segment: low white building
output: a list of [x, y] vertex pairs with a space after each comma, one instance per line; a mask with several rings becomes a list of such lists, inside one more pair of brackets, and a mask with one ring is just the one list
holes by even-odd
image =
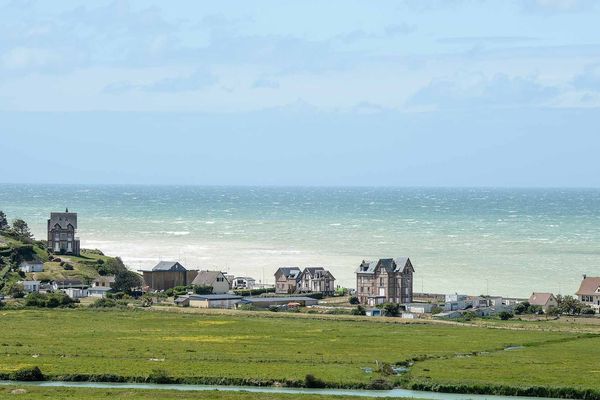
[[72, 299], [78, 299], [88, 297], [88, 293], [86, 289], [76, 288], [65, 288], [67, 289], [62, 289], [63, 292]]
[[219, 308], [224, 309], [235, 308], [236, 304], [242, 300], [241, 296], [225, 294], [212, 294], [208, 295], [189, 295], [189, 307], [208, 308]]
[[103, 286], [94, 286], [87, 289], [88, 296], [92, 297], [105, 298], [107, 294], [111, 289], [111, 287]]
[[407, 303], [409, 304], [405, 304], [405, 308], [408, 313], [422, 314], [427, 313], [431, 313], [436, 304], [428, 303]]
[[20, 282], [23, 286], [25, 292], [28, 293], [39, 292], [41, 282], [36, 280], [26, 280], [28, 281], [24, 281]]
[[44, 266], [43, 262], [39, 261], [23, 261], [19, 266], [19, 270], [25, 273], [39, 272], [43, 272], [44, 268]]

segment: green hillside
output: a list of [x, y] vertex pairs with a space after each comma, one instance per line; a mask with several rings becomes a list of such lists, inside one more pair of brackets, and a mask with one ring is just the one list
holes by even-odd
[[[55, 280], [76, 279], [88, 283], [99, 276], [114, 274], [126, 268], [118, 257], [105, 256], [100, 250], [82, 249], [80, 256], [62, 255], [55, 255], [47, 250], [45, 242], [28, 239], [18, 238], [10, 232], [0, 232], [0, 292], [8, 294], [15, 283], [20, 280], [36, 280], [47, 282]], [[19, 271], [18, 267], [22, 261], [32, 261], [37, 260], [44, 262], [44, 272], [24, 273]]]

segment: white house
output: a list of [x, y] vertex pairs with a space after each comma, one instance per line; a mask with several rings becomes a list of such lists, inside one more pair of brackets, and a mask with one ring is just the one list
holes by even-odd
[[41, 281], [31, 280], [32, 281], [26, 280], [28, 281], [22, 281], [21, 283], [23, 286], [24, 290], [26, 293], [39, 292], [40, 286]]
[[540, 306], [545, 314], [552, 309], [558, 307], [558, 302], [556, 297], [551, 293], [535, 292], [530, 296], [529, 301], [530, 305]]
[[39, 261], [22, 261], [19, 267], [20, 271], [26, 273], [39, 272], [43, 272], [44, 267], [43, 266], [43, 262]]
[[234, 277], [232, 281], [232, 289], [237, 290], [243, 289], [248, 290], [250, 290], [255, 288], [255, 279], [254, 279], [250, 277]]
[[72, 299], [75, 299], [84, 298], [88, 296], [87, 290], [86, 289], [76, 288], [66, 288], [61, 290]]
[[208, 286], [212, 287], [212, 294], [225, 294], [230, 290], [230, 286], [229, 282], [223, 273], [219, 271], [199, 271], [198, 273], [191, 283], [192, 285], [199, 286]]
[[589, 306], [597, 312], [600, 312], [600, 277], [589, 277], [584, 275], [579, 289], [576, 293], [580, 301]]

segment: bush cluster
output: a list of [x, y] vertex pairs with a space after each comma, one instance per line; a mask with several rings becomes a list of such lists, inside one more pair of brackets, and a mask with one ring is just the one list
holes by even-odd
[[72, 307], [74, 300], [65, 294], [61, 292], [55, 292], [46, 294], [42, 293], [31, 293], [27, 295], [25, 301], [25, 305], [29, 307], [51, 308], [64, 307]]

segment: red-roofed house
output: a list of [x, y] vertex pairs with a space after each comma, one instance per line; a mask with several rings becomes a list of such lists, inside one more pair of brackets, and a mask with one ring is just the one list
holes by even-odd
[[530, 297], [528, 301], [530, 305], [540, 306], [546, 314], [550, 309], [558, 306], [558, 302], [555, 296], [551, 293], [534, 292]]
[[576, 293], [580, 301], [589, 306], [593, 308], [596, 312], [600, 312], [600, 277], [588, 277], [584, 275], [579, 289]]

